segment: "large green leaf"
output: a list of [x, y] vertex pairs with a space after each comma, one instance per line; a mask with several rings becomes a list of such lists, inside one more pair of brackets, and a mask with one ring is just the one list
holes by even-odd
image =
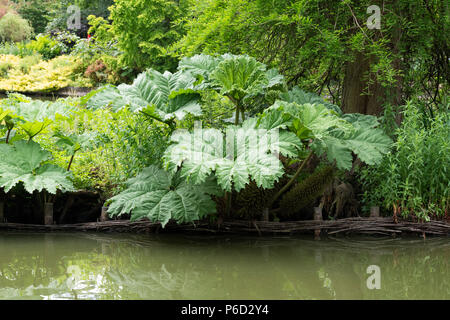
[[333, 132], [319, 140], [316, 141], [316, 145], [314, 146], [319, 153], [326, 153], [330, 162], [336, 161], [337, 168], [347, 170], [352, 168], [352, 153], [356, 154], [361, 160], [367, 164], [372, 165], [379, 164], [382, 160], [383, 156], [389, 151], [393, 141], [380, 129], [374, 128], [370, 128], [356, 127], [355, 130], [350, 133], [346, 133], [337, 131]]
[[87, 149], [92, 147], [95, 135], [91, 133], [77, 134], [66, 134], [60, 132], [53, 134], [58, 139], [55, 144], [57, 146], [63, 149], [67, 152], [72, 155], [78, 151], [82, 149]]
[[366, 164], [373, 165], [380, 163], [383, 157], [383, 155], [389, 152], [392, 141], [381, 129], [372, 128], [368, 128], [358, 127], [352, 134], [344, 138], [345, 142], [352, 151], [359, 157], [361, 161], [365, 162]]
[[[301, 139], [310, 143], [314, 151], [320, 155], [325, 154], [330, 162], [335, 162], [339, 169], [351, 169], [353, 160], [352, 153], [356, 154], [362, 161], [370, 165], [377, 164], [388, 151], [392, 142], [388, 136], [384, 134], [382, 130], [375, 128], [379, 125], [377, 117], [357, 114], [349, 114], [341, 116], [321, 103], [305, 103], [300, 105], [295, 102], [278, 101], [264, 112], [259, 118], [260, 125], [269, 128], [288, 128]], [[283, 148], [288, 149], [289, 136], [279, 140], [288, 145]], [[292, 140], [292, 151], [295, 151], [295, 140]], [[289, 152], [285, 155], [292, 156]]]
[[36, 191], [40, 192], [45, 189], [50, 193], [55, 194], [57, 190], [65, 190], [69, 191], [74, 190], [73, 186], [69, 178], [69, 174], [63, 169], [45, 162], [51, 158], [51, 154], [40, 147], [40, 145], [32, 141], [28, 142], [22, 140], [17, 142], [13, 145], [0, 145], [0, 186], [7, 192], [19, 183], [22, 182], [27, 192], [32, 193]]
[[266, 73], [266, 75], [268, 79], [268, 83], [266, 86], [267, 89], [273, 88], [278, 86], [283, 87], [285, 84], [285, 79], [283, 75], [279, 74], [278, 70], [274, 68], [273, 69], [269, 69]]
[[295, 86], [288, 92], [280, 94], [280, 100], [291, 103], [296, 103], [300, 105], [308, 103], [311, 104], [320, 104], [324, 105], [328, 109], [332, 110], [341, 115], [343, 114], [341, 109], [337, 105], [330, 103], [326, 101], [321, 97], [313, 93], [306, 92]]
[[354, 127], [367, 128], [375, 128], [379, 126], [380, 125], [379, 121], [377, 117], [373, 115], [367, 115], [356, 113], [352, 113], [354, 114], [345, 114], [341, 117], [345, 120], [353, 124]]
[[120, 93], [120, 91], [115, 87], [111, 85], [107, 85], [100, 88], [90, 93], [89, 99], [82, 100], [90, 110], [91, 109], [96, 110], [100, 108], [110, 108], [115, 111], [119, 110], [128, 104], [128, 103]]
[[199, 54], [192, 57], [185, 57], [181, 59], [179, 66], [179, 70], [188, 71], [195, 76], [200, 78], [200, 81], [204, 79], [208, 81], [211, 73], [215, 70], [218, 65], [224, 58], [224, 56], [220, 57], [215, 57], [208, 55], [203, 54]]
[[346, 131], [352, 130], [353, 128], [350, 123], [331, 110], [327, 108], [322, 104], [313, 104], [307, 103], [299, 105], [295, 102], [292, 103], [277, 101], [278, 102], [265, 111], [262, 117], [262, 122], [268, 121], [272, 118], [275, 119], [270, 121], [273, 122], [278, 119], [280, 127], [290, 126], [300, 139], [319, 139], [328, 134], [329, 131], [336, 128]]
[[9, 105], [8, 109], [14, 114], [25, 121], [34, 122], [42, 122], [47, 119], [54, 120], [58, 117], [65, 117], [70, 116], [73, 111], [73, 108], [64, 103], [58, 102], [53, 102], [45, 101], [35, 100], [29, 103], [23, 102]]
[[5, 119], [8, 114], [12, 112], [9, 110], [3, 110], [1, 107], [0, 109], [0, 124], [2, 123], [3, 119]]
[[121, 108], [128, 107], [134, 112], [143, 111], [151, 116], [165, 120], [172, 118], [183, 119], [189, 113], [196, 115], [201, 115], [201, 107], [199, 103], [200, 95], [194, 89], [194, 84], [196, 80], [189, 72], [184, 72], [180, 71], [175, 73], [166, 72], [162, 74], [155, 70], [150, 69], [137, 77], [131, 85], [123, 84], [117, 87], [109, 86], [98, 92], [87, 101], [88, 108], [95, 109], [103, 107], [109, 107], [114, 111], [120, 110]]
[[217, 176], [218, 183], [224, 190], [229, 191], [233, 190], [240, 191], [252, 178], [259, 187], [271, 188], [274, 184], [283, 174], [283, 166], [279, 159], [278, 154], [297, 156], [302, 147], [301, 141], [293, 134], [289, 132], [279, 132], [278, 128], [271, 130], [258, 128], [256, 119], [249, 119], [240, 126], [228, 126], [225, 137], [220, 131], [213, 129], [207, 129], [197, 132], [178, 131], [172, 137], [173, 144], [166, 150], [165, 157], [166, 163], [175, 170], [181, 167], [182, 176], [195, 183], [200, 183], [213, 173]]
[[25, 132], [29, 139], [31, 139], [42, 132], [53, 123], [54, 120], [59, 118], [71, 116], [73, 108], [64, 103], [35, 100], [31, 102], [17, 102], [8, 104], [9, 113], [6, 119], [9, 121], [10, 128], [16, 126], [21, 128]]
[[53, 121], [49, 119], [45, 119], [41, 121], [32, 121], [21, 123], [20, 122], [18, 126], [25, 132], [29, 139], [33, 138], [37, 135], [43, 132], [47, 128], [54, 123], [53, 122]]
[[[284, 76], [279, 74], [277, 69], [271, 69], [266, 71], [266, 66], [253, 58], [248, 56], [225, 54], [217, 57], [202, 54], [191, 57], [186, 57], [181, 60], [179, 66], [179, 70], [188, 71], [198, 79], [196, 88], [203, 89], [214, 87], [225, 94], [229, 94], [236, 99], [241, 98], [246, 95], [250, 95], [258, 93], [264, 89], [268, 89], [278, 86], [284, 87], [285, 83]], [[242, 90], [243, 96], [236, 95], [238, 90]], [[230, 91], [233, 86], [236, 89]]]
[[248, 56], [233, 56], [220, 62], [210, 75], [212, 85], [218, 89], [222, 95], [230, 96], [235, 100], [240, 101], [246, 97], [255, 95], [261, 93], [265, 87], [269, 86], [269, 80], [266, 71], [266, 66], [255, 59]]
[[136, 178], [130, 179], [127, 183], [127, 189], [118, 195], [109, 200], [110, 204], [108, 212], [113, 216], [132, 213], [132, 220], [140, 219], [145, 217], [153, 221], [161, 223], [163, 227], [172, 219], [180, 223], [192, 222], [203, 218], [208, 214], [215, 212], [215, 204], [211, 199], [210, 194], [217, 194], [217, 184], [213, 181], [209, 179], [205, 179], [205, 183], [200, 186], [192, 185], [179, 178], [177, 174], [171, 174], [155, 166], [151, 166], [143, 170]]

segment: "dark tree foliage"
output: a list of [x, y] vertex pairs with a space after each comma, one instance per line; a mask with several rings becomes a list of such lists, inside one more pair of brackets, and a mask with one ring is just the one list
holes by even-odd
[[89, 28], [87, 17], [90, 15], [94, 15], [105, 18], [109, 17], [109, 7], [114, 4], [114, 0], [62, 0], [50, 11], [50, 21], [46, 28], [47, 32], [63, 31], [68, 29], [67, 22], [71, 14], [68, 10], [69, 6], [74, 5], [78, 6], [80, 8], [81, 18], [81, 29], [73, 30], [79, 37], [87, 37]]
[[[336, 103], [340, 103], [345, 111], [372, 114], [381, 114], [385, 105], [396, 106], [415, 96], [423, 97], [431, 108], [435, 108], [442, 99], [442, 95], [448, 87], [449, 79], [448, 4], [445, 0], [392, 1], [366, 0], [362, 1], [314, 0], [310, 1], [290, 0], [232, 0], [201, 0], [192, 2], [191, 12], [186, 18], [187, 34], [178, 45], [179, 52], [183, 54], [231, 52], [237, 54], [246, 53], [271, 66], [276, 66], [287, 78], [290, 85], [298, 84], [308, 90], [326, 94]], [[369, 29], [366, 23], [374, 12], [367, 11], [371, 5], [378, 5], [381, 14], [380, 29]]]

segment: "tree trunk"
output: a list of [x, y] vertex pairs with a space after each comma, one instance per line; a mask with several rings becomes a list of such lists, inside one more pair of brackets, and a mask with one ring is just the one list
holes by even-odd
[[[370, 59], [366, 58], [363, 53], [357, 52], [354, 61], [348, 62], [345, 68], [345, 75], [343, 87], [342, 104], [342, 108], [345, 113], [357, 113], [375, 115], [380, 115], [383, 110], [382, 104], [385, 96], [385, 90], [376, 81], [368, 87], [368, 76], [371, 62]], [[367, 94], [367, 88], [369, 89]]]

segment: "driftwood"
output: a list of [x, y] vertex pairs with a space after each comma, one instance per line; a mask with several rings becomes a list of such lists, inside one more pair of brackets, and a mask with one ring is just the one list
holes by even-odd
[[138, 221], [118, 220], [65, 225], [40, 225], [5, 223], [0, 223], [0, 230], [30, 231], [47, 232], [58, 231], [113, 232], [147, 233], [188, 232], [216, 234], [236, 233], [275, 235], [290, 235], [306, 233], [312, 233], [319, 229], [325, 234], [331, 235], [342, 234], [355, 234], [386, 235], [393, 236], [407, 234], [417, 234], [421, 236], [429, 235], [450, 236], [450, 223], [439, 221], [432, 221], [423, 223], [401, 220], [396, 224], [392, 218], [347, 218], [338, 220], [324, 221], [267, 222], [263, 221], [223, 221], [219, 227], [206, 222], [178, 225], [171, 222], [163, 229], [159, 223], [153, 223], [146, 220]]

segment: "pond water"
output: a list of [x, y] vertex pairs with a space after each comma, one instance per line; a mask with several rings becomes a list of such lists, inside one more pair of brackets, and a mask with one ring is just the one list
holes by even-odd
[[[191, 236], [169, 234], [151, 235], [70, 233], [35, 234], [2, 232], [0, 236], [0, 299], [343, 299], [450, 299], [450, 278], [449, 274], [450, 240], [445, 238], [426, 239], [338, 238], [315, 241], [310, 238], [267, 238]], [[379, 266], [379, 273], [366, 272], [370, 265]], [[380, 289], [368, 289], [367, 282], [371, 285], [380, 284]]]
[[[53, 95], [49, 94], [51, 95], [29, 95], [27, 96], [33, 100], [50, 101], [55, 101], [60, 98], [64, 98], [63, 96]], [[0, 100], [7, 98], [7, 94], [1, 93], [0, 94]]]

